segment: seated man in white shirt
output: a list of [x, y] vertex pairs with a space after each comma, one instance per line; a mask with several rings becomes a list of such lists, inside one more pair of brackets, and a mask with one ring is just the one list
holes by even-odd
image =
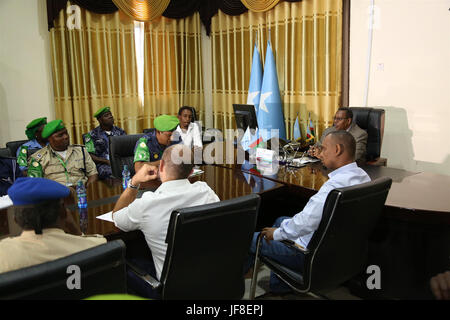
[[[164, 152], [159, 167], [148, 164], [144, 164], [132, 178], [127, 188], [122, 194], [115, 206], [113, 212], [113, 219], [116, 226], [124, 231], [141, 230], [144, 236], [152, 254], [153, 261], [142, 262], [135, 261], [152, 276], [159, 280], [164, 263], [167, 247], [165, 240], [171, 213], [176, 209], [212, 203], [220, 200], [213, 190], [204, 182], [198, 181], [192, 184], [187, 179], [193, 170], [193, 155], [190, 148], [180, 144], [168, 147]], [[152, 291], [150, 286], [144, 287], [130, 275], [129, 284], [136, 294], [153, 298], [157, 298], [158, 294]], [[163, 184], [154, 192], [145, 192], [140, 199], [136, 199], [139, 185], [159, 178]]]
[[[276, 220], [272, 228], [263, 228], [262, 233], [266, 241], [263, 241], [261, 247], [261, 254], [271, 258], [288, 267], [294, 270], [303, 271], [304, 256], [300, 251], [290, 248], [278, 241], [283, 240], [291, 240], [301, 247], [307, 248], [309, 242], [321, 222], [324, 204], [330, 191], [336, 188], [346, 187], [369, 182], [370, 178], [367, 173], [357, 166], [355, 160], [355, 155], [356, 143], [354, 137], [346, 131], [341, 130], [331, 132], [324, 138], [319, 157], [327, 168], [334, 171], [329, 173], [329, 180], [325, 182], [318, 192], [310, 198], [304, 209], [293, 217], [281, 217]], [[274, 293], [279, 294], [291, 291], [292, 290], [271, 272], [270, 283], [270, 290]], [[249, 271], [253, 265], [258, 233], [255, 233], [250, 250], [250, 257], [245, 271]]]
[[173, 139], [181, 139], [183, 144], [189, 147], [199, 148], [203, 147], [201, 135], [201, 129], [198, 124], [192, 121], [193, 115], [191, 107], [187, 106], [182, 106], [179, 110], [178, 114], [179, 124], [173, 134]]

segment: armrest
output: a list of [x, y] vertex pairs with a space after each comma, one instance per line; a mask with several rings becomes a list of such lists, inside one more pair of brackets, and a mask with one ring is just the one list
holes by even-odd
[[287, 246], [293, 249], [300, 251], [304, 254], [306, 255], [307, 254], [310, 252], [309, 249], [303, 247], [294, 242], [295, 241], [289, 240], [283, 240], [279, 241], [281, 242]]
[[130, 270], [137, 276], [142, 280], [150, 285], [153, 289], [158, 289], [161, 285], [161, 283], [146, 272], [134, 264], [128, 261], [126, 263]]

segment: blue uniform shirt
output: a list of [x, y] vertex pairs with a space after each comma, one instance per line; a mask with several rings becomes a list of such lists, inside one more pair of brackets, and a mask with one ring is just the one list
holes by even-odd
[[108, 160], [110, 159], [109, 152], [109, 141], [108, 136], [119, 136], [127, 134], [124, 130], [114, 125], [111, 131], [111, 134], [108, 134], [99, 126], [90, 131], [89, 133], [91, 137], [94, 144], [95, 150], [95, 156], [103, 158]]

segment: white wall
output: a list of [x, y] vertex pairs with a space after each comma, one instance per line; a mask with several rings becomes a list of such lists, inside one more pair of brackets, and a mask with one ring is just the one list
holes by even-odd
[[[380, 106], [386, 109], [386, 119], [384, 139], [382, 149], [382, 156], [388, 158], [388, 166], [415, 171], [429, 171], [450, 175], [450, 132], [448, 128], [450, 119], [450, 0], [375, 0], [375, 13], [367, 106]], [[351, 5], [350, 48], [350, 106], [364, 106], [365, 79], [369, 31], [368, 26], [370, 0], [352, 0]]]
[[47, 27], [46, 0], [0, 0], [0, 147], [4, 147], [7, 141], [27, 139], [24, 132], [28, 122], [38, 117], [47, 116], [49, 120], [54, 120], [54, 110], [51, 68], [51, 60], [49, 38]]

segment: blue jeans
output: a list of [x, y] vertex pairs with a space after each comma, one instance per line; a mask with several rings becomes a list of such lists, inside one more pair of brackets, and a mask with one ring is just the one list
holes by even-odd
[[[304, 255], [300, 251], [290, 248], [278, 241], [271, 241], [268, 243], [263, 239], [261, 243], [260, 254], [272, 259], [289, 268], [303, 273]], [[271, 271], [270, 278], [270, 290], [275, 293], [286, 293], [292, 291], [292, 289], [282, 281]], [[253, 238], [246, 266], [244, 271], [246, 274], [254, 264], [257, 242], [257, 238], [260, 232], [255, 232]], [[284, 217], [278, 217], [273, 226], [275, 228], [279, 227], [282, 221], [291, 217], [282, 216]]]
[[[147, 298], [154, 299], [160, 299], [161, 295], [158, 291], [152, 288], [149, 284], [145, 282], [127, 267], [127, 289], [128, 293]], [[156, 271], [153, 260], [135, 259], [130, 259], [130, 262], [146, 272], [151, 276], [156, 279]]]

